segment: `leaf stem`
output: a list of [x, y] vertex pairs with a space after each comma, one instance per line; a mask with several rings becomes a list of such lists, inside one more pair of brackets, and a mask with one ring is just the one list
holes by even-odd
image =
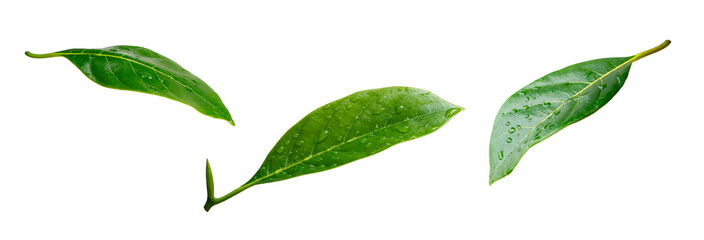
[[254, 182], [246, 184], [221, 197], [217, 198], [214, 197], [214, 184], [213, 177], [209, 162], [210, 161], [206, 160], [206, 178], [207, 194], [207, 198], [206, 202], [204, 206], [205, 211], [207, 212], [214, 206], [222, 202], [227, 200], [232, 197], [254, 185]]
[[633, 62], [634, 62], [640, 59], [657, 52], [667, 47], [671, 42], [670, 40], [666, 40], [661, 44], [655, 47], [637, 54], [637, 55], [634, 56]]
[[39, 54], [35, 54], [28, 51], [25, 51], [25, 55], [32, 58], [50, 58], [52, 57], [61, 56], [55, 53]]

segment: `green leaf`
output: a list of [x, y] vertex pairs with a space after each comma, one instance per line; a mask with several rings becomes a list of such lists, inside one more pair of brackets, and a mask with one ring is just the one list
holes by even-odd
[[209, 163], [206, 168], [206, 177], [208, 189], [208, 199], [205, 206], [206, 212], [212, 207], [254, 185], [284, 180], [303, 175], [328, 170], [380, 152], [396, 144], [414, 139], [430, 133], [441, 127], [463, 108], [452, 104], [425, 90], [407, 87], [390, 87], [357, 92], [330, 103], [313, 111], [287, 131], [270, 152], [261, 166], [251, 179], [239, 188], [220, 198], [213, 198], [213, 183]]
[[223, 119], [234, 125], [232, 118], [229, 112], [218, 95], [203, 81], [183, 68], [175, 62], [155, 52], [145, 48], [133, 46], [112, 46], [107, 48], [97, 49], [72, 49], [46, 54], [36, 54], [25, 52], [27, 56], [34, 58], [65, 57], [81, 70], [89, 79], [102, 86], [109, 88], [147, 93], [164, 97], [184, 103], [191, 106], [203, 114], [216, 118]]
[[629, 72], [632, 63], [639, 59], [663, 49], [671, 43], [668, 39], [662, 44], [654, 48], [630, 57], [600, 59], [579, 63], [551, 73], [535, 81], [521, 89], [508, 98], [501, 107], [495, 119], [490, 144], [490, 184], [510, 174], [529, 148], [542, 141], [564, 128], [589, 116], [609, 102], [624, 84]]

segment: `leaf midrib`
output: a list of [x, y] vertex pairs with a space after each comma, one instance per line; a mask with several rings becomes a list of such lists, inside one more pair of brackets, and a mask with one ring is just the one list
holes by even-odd
[[[581, 90], [566, 99], [570, 99], [576, 97], [599, 81], [603, 81], [603, 77], [609, 76], [615, 71], [623, 67], [627, 64], [631, 63], [636, 57], [635, 55], [623, 63], [617, 66], [608, 72], [602, 75], [586, 86]], [[510, 152], [511, 154], [518, 145], [522, 145], [527, 137], [544, 122], [551, 116], [556, 112], [563, 107], [567, 100], [564, 101], [564, 102], [549, 114], [536, 125], [519, 141], [514, 145]], [[492, 169], [492, 171], [495, 171], [508, 162], [509, 161], [501, 161], [496, 168]]]
[[430, 115], [435, 114], [442, 111], [447, 111], [447, 109], [441, 109], [443, 110], [438, 110], [430, 112], [431, 113], [419, 115], [399, 122], [394, 123], [364, 134], [359, 136], [353, 137], [346, 141], [322, 151], [311, 155], [295, 163], [277, 170], [267, 175], [257, 179], [242, 186], [239, 188], [245, 188], [254, 185], [258, 182], [269, 177], [282, 172], [292, 167], [307, 161], [324, 153], [329, 152], [344, 145], [352, 142], [358, 139], [380, 131], [396, 125], [404, 123], [421, 117]]

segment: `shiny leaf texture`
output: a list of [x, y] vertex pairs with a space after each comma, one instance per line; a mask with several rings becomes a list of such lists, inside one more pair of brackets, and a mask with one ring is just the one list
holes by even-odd
[[206, 168], [206, 177], [208, 184], [208, 200], [204, 209], [209, 210], [212, 206], [226, 200], [244, 190], [254, 185], [284, 180], [298, 176], [332, 169], [382, 151], [396, 144], [423, 136], [437, 130], [464, 108], [452, 104], [425, 90], [407, 87], [390, 87], [357, 92], [330, 103], [313, 111], [288, 130], [272, 149], [261, 166], [251, 179], [239, 188], [221, 198], [214, 198], [212, 193], [213, 183], [209, 163]]
[[102, 86], [109, 88], [147, 93], [164, 97], [184, 103], [191, 106], [203, 114], [216, 118], [225, 120], [234, 125], [231, 115], [218, 95], [203, 81], [173, 61], [155, 52], [145, 48], [133, 46], [112, 46], [107, 48], [97, 49], [72, 49], [46, 54], [34, 54], [26, 51], [27, 56], [35, 58], [64, 57], [70, 61], [82, 71], [89, 79]]
[[510, 174], [528, 149], [564, 128], [589, 116], [598, 110], [611, 100], [623, 85], [628, 75], [632, 63], [637, 60], [660, 50], [670, 44], [669, 40], [654, 48], [630, 57], [597, 59], [572, 65], [549, 74], [531, 83], [510, 96], [501, 107], [495, 119], [490, 144], [490, 184]]

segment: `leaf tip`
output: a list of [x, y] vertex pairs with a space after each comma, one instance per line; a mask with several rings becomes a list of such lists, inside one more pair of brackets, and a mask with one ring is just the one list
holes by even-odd
[[489, 186], [490, 186], [498, 180], [500, 179], [495, 179], [495, 177], [491, 174], [490, 173]]

